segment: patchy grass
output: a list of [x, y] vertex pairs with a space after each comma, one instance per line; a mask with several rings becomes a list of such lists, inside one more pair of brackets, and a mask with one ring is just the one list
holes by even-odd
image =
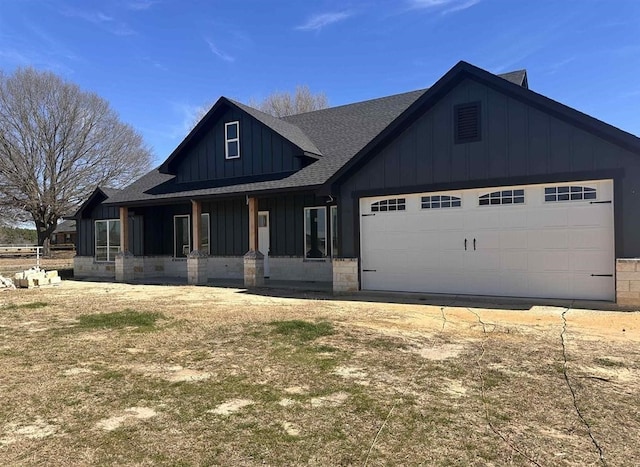
[[5, 306], [4, 308], [8, 310], [28, 309], [31, 310], [41, 308], [43, 308], [49, 305], [49, 303], [40, 301], [35, 301], [37, 302], [30, 302], [22, 304], [10, 304]]
[[316, 323], [300, 320], [290, 320], [286, 321], [274, 321], [268, 324], [274, 327], [274, 332], [288, 338], [304, 342], [308, 342], [324, 336], [329, 336], [335, 333], [334, 332], [333, 325], [327, 321], [323, 321]]
[[153, 312], [139, 312], [131, 309], [127, 309], [122, 311], [81, 315], [78, 318], [77, 328], [88, 330], [95, 329], [115, 329], [129, 327], [134, 327], [141, 331], [148, 331], [154, 329], [157, 320], [165, 317], [161, 313]]
[[[586, 465], [598, 463], [598, 454], [577, 412], [564, 375], [560, 310], [475, 310], [493, 330], [485, 334], [468, 308], [342, 301], [256, 295], [209, 287], [166, 287], [66, 282], [56, 289], [3, 292], [1, 299], [19, 306], [41, 301], [49, 305], [0, 314], [0, 465], [328, 465]], [[605, 454], [608, 465], [639, 465], [640, 451], [635, 435], [640, 429], [640, 415], [631, 408], [640, 406], [640, 321], [635, 314], [593, 314], [567, 312], [567, 374], [581, 412]]]

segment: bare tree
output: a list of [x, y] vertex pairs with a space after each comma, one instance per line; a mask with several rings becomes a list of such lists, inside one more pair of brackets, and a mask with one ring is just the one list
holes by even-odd
[[294, 93], [275, 91], [260, 102], [250, 99], [248, 105], [276, 117], [281, 117], [323, 109], [328, 107], [328, 100], [326, 95], [322, 92], [315, 94], [312, 93], [307, 85], [298, 85]]
[[13, 213], [26, 212], [35, 224], [40, 246], [47, 242], [59, 219], [75, 210], [98, 185], [116, 187], [130, 183], [148, 170], [151, 162], [151, 154], [138, 133], [130, 126], [121, 122], [117, 114], [105, 100], [94, 94], [82, 91], [79, 87], [49, 72], [41, 72], [31, 68], [17, 69], [11, 76], [0, 72], [0, 210]]

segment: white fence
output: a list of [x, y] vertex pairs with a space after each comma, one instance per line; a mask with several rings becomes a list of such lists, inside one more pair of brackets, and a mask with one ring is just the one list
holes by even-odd
[[36, 256], [36, 265], [39, 269], [40, 265], [40, 258], [42, 254], [42, 246], [33, 245], [29, 244], [0, 244], [0, 257], [34, 256]]

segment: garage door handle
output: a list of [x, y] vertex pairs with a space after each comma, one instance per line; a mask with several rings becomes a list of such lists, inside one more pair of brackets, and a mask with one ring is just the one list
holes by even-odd
[[467, 249], [467, 240], [465, 237], [464, 242], [464, 248], [466, 252]]
[[475, 252], [476, 249], [476, 240], [474, 237], [473, 242], [473, 248]]

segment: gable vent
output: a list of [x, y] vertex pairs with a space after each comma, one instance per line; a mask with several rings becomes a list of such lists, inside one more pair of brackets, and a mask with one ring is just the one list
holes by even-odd
[[455, 143], [458, 144], [479, 141], [481, 138], [480, 113], [480, 102], [457, 105], [454, 107], [455, 123], [454, 121], [455, 137]]

